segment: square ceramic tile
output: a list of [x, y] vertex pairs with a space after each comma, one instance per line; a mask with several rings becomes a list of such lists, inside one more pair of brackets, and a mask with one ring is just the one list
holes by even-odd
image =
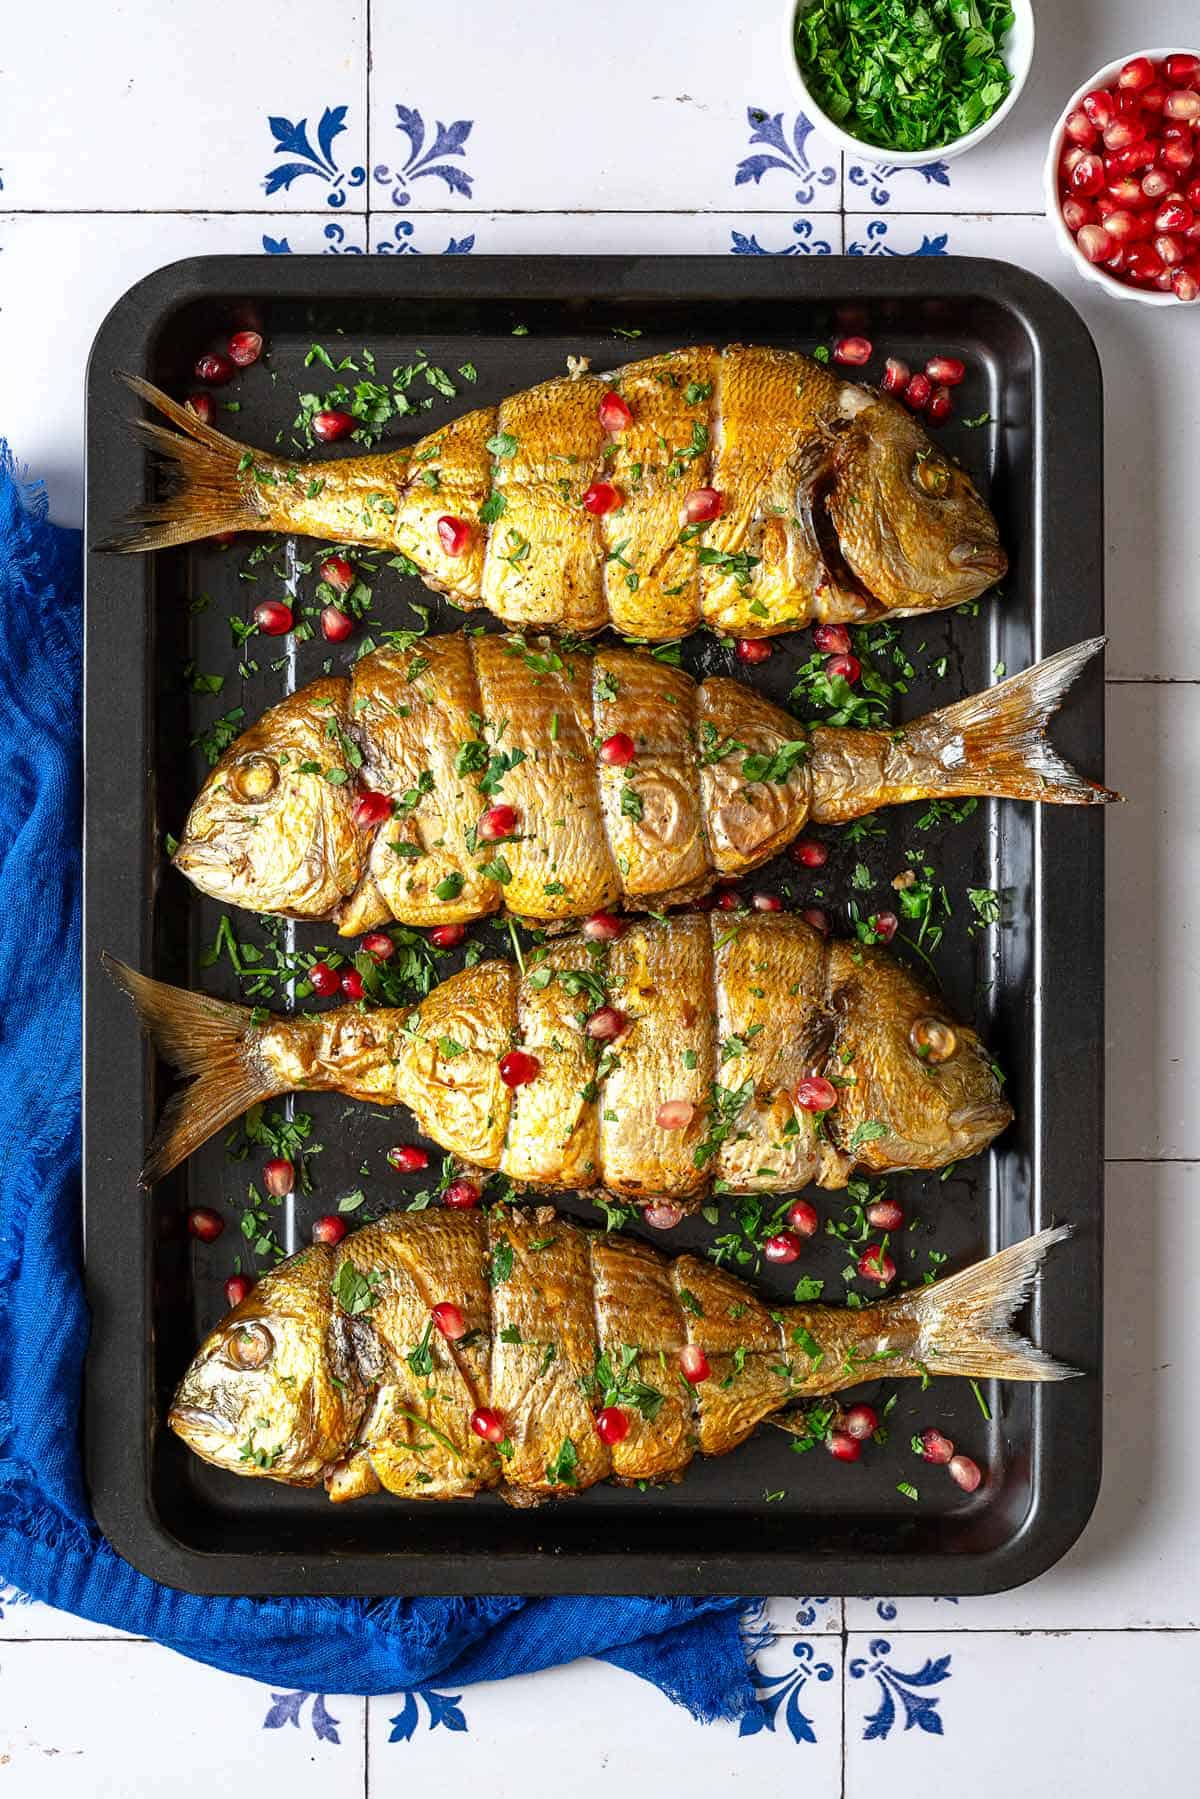
[[371, 213], [369, 224], [371, 250], [383, 254], [467, 253], [534, 255], [601, 254], [605, 255], [710, 254], [804, 256], [837, 254], [842, 248], [842, 220], [838, 214], [743, 214], [736, 212], [667, 213], [644, 212], [443, 214]]
[[1008, 1629], [1144, 1629], [1200, 1626], [1200, 1596], [1195, 1579], [1200, 1480], [1189, 1429], [1177, 1426], [1200, 1411], [1200, 1320], [1194, 1300], [1192, 1273], [1200, 1256], [1200, 1166], [1193, 1164], [1110, 1164], [1107, 1182], [1103, 1481], [1096, 1509], [1081, 1538], [1058, 1565], [1030, 1584], [1001, 1595], [955, 1600], [912, 1598], [845, 1601], [846, 1623], [850, 1631], [970, 1631]]
[[375, 7], [372, 17], [371, 132], [372, 206], [443, 210], [446, 206], [528, 210], [802, 209], [837, 212], [840, 202], [840, 157], [803, 119], [783, 59], [783, 9], [778, 0], [760, 0], [732, 9], [707, 0], [682, 16], [674, 7], [648, 8], [639, 0], [614, 0], [601, 12], [555, 0], [528, 0], [520, 7], [482, 7], [469, 0], [451, 0], [438, 8]]
[[843, 1627], [843, 1600], [833, 1597], [775, 1597], [765, 1601], [761, 1626], [777, 1636], [819, 1633], [827, 1634], [840, 1633]]
[[4, 175], [7, 205], [19, 209], [153, 209], [366, 210], [366, 5], [343, 0], [332, 10], [320, 0], [290, 0], [287, 9], [247, 6], [240, 0], [207, 0], [203, 8], [145, 0], [126, 0], [117, 8], [71, 4], [55, 9], [48, 39], [46, 11], [31, 7], [6, 8], [4, 44]]
[[1187, 1788], [1188, 1726], [1197, 1666], [1197, 1639], [1189, 1634], [1002, 1634], [947, 1638], [940, 1634], [896, 1638], [885, 1631], [873, 1636], [851, 1636], [847, 1645], [845, 1790], [848, 1795], [893, 1794], [909, 1799], [932, 1792], [973, 1794], [985, 1799], [1018, 1792], [1022, 1799], [1068, 1799], [1077, 1795], [1132, 1799]]
[[159, 1799], [206, 1799], [240, 1785], [268, 1794], [287, 1793], [290, 1799], [323, 1799], [332, 1791], [351, 1799], [364, 1785], [364, 1699], [280, 1691], [197, 1664], [157, 1645], [128, 1640], [102, 1643], [0, 1643], [4, 1706], [0, 1729], [0, 1764], [6, 1784], [22, 1799], [121, 1799], [143, 1793]]
[[56, 1609], [34, 1599], [9, 1582], [0, 1578], [0, 1651], [6, 1642], [91, 1638], [119, 1638], [129, 1640], [126, 1633]]
[[0, 395], [4, 396], [0, 427], [18, 461], [46, 480], [54, 519], [63, 524], [82, 522], [84, 380], [92, 339], [112, 304], [144, 275], [177, 259], [201, 254], [363, 251], [366, 220], [350, 215], [232, 216], [132, 214], [89, 218], [80, 214], [0, 216]]
[[652, 1685], [599, 1661], [582, 1661], [513, 1680], [436, 1691], [426, 1690], [370, 1700], [368, 1730], [369, 1790], [373, 1793], [474, 1790], [503, 1799], [599, 1799], [619, 1776], [623, 1799], [650, 1799], [685, 1789], [693, 1799], [725, 1799], [732, 1780], [765, 1794], [802, 1789], [807, 1799], [839, 1799], [841, 1791], [841, 1641], [808, 1637], [774, 1640], [753, 1657], [756, 1685], [764, 1704], [765, 1721], [700, 1725]]

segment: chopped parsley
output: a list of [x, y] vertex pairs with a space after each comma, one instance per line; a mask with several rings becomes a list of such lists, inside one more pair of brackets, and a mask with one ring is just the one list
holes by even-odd
[[383, 1278], [381, 1270], [371, 1270], [365, 1273], [359, 1271], [350, 1260], [345, 1260], [340, 1265], [331, 1287], [332, 1294], [343, 1311], [352, 1316], [371, 1310], [379, 1297], [378, 1288]]

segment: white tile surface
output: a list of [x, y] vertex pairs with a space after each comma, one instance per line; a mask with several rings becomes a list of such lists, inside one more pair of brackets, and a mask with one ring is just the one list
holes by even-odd
[[54, 1639], [101, 1638], [131, 1640], [127, 1634], [56, 1609], [31, 1598], [10, 1582], [0, 1577], [0, 1651], [7, 1642], [32, 1641]]
[[[340, 0], [333, 14], [323, 0], [290, 0], [286, 10], [225, 0], [165, 5], [158, 0], [123, 0], [110, 6], [5, 7], [2, 159], [8, 205], [24, 208], [301, 211], [338, 203], [364, 211], [366, 147], [365, 82], [366, 8], [355, 0]], [[270, 119], [279, 117], [291, 127], [280, 149]], [[307, 120], [306, 142], [295, 128]]]
[[575, 213], [565, 212], [466, 214], [372, 213], [369, 224], [371, 250], [384, 254], [456, 253], [554, 255], [565, 254], [714, 254], [807, 256], [837, 254], [842, 250], [842, 219], [837, 213], [799, 213], [761, 214], [733, 212], [617, 212]]
[[360, 1792], [364, 1781], [364, 1699], [274, 1694], [259, 1683], [224, 1675], [147, 1642], [0, 1644], [0, 1678], [4, 1699], [0, 1730], [0, 1778], [19, 1799], [125, 1799], [144, 1793], [171, 1799], [206, 1799], [241, 1782], [267, 1795], [287, 1793], [291, 1799]]
[[[698, 1724], [650, 1685], [598, 1661], [583, 1661], [527, 1677], [438, 1693], [371, 1699], [368, 1726], [370, 1792], [477, 1790], [498, 1799], [590, 1799], [619, 1785], [624, 1799], [653, 1799], [685, 1789], [697, 1799], [716, 1799], [734, 1790], [772, 1794], [801, 1789], [809, 1799], [836, 1799], [841, 1792], [841, 1640], [818, 1637], [781, 1639], [756, 1657], [757, 1685], [766, 1702], [767, 1725], [742, 1735], [736, 1723]], [[536, 1715], [536, 1749], [529, 1729]]]

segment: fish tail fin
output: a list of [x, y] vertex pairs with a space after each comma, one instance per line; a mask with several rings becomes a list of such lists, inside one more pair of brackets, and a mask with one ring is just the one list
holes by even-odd
[[944, 781], [937, 791], [955, 795], [991, 795], [1060, 804], [1105, 804], [1122, 797], [1080, 775], [1057, 752], [1047, 737], [1047, 724], [1084, 668], [1103, 650], [1105, 638], [1095, 637], [1049, 657], [983, 691], [916, 721], [904, 734], [924, 751], [931, 749]]
[[256, 1032], [251, 1009], [155, 981], [103, 952], [102, 963], [113, 982], [130, 997], [140, 1024], [163, 1059], [192, 1081], [169, 1099], [148, 1150], [141, 1180], [148, 1187], [169, 1173], [211, 1136], [261, 1101], [286, 1091], [255, 1055]]
[[147, 419], [134, 420], [134, 429], [141, 438], [175, 465], [175, 490], [165, 497], [136, 508], [114, 534], [97, 547], [123, 553], [152, 550], [177, 545], [232, 531], [274, 529], [270, 511], [252, 482], [243, 479], [247, 450], [141, 377], [123, 373], [120, 378], [142, 399], [179, 428], [173, 432]]
[[1027, 1341], [1011, 1327], [1012, 1318], [1028, 1298], [1046, 1253], [1070, 1235], [1071, 1226], [1061, 1226], [1040, 1232], [963, 1271], [897, 1301], [915, 1320], [919, 1336], [908, 1360], [924, 1365], [935, 1376], [954, 1375], [978, 1379], [999, 1378], [1038, 1382], [1063, 1380], [1080, 1374]]

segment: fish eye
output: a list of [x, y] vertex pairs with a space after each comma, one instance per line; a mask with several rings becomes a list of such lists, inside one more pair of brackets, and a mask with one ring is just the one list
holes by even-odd
[[910, 1046], [921, 1060], [933, 1064], [945, 1063], [956, 1053], [958, 1042], [955, 1031], [943, 1021], [932, 1017], [922, 1017], [913, 1022], [909, 1035]]
[[279, 772], [277, 765], [271, 758], [263, 755], [252, 755], [239, 764], [230, 774], [229, 783], [239, 800], [248, 803], [258, 803], [268, 798], [278, 784]]
[[239, 1326], [227, 1346], [227, 1356], [235, 1367], [245, 1370], [255, 1370], [265, 1366], [270, 1359], [274, 1349], [274, 1340], [269, 1330], [265, 1326], [256, 1323]]
[[945, 464], [935, 460], [927, 454], [923, 455], [918, 454], [913, 467], [912, 475], [913, 483], [926, 493], [934, 497], [943, 497], [949, 489], [951, 478], [950, 471]]

